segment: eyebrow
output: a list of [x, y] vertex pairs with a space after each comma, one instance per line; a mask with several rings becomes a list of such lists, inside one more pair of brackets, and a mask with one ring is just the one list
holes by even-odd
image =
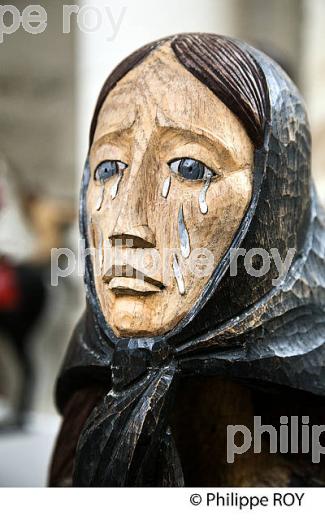
[[200, 127], [192, 125], [190, 129], [187, 126], [177, 123], [171, 119], [165, 119], [161, 121], [157, 113], [156, 120], [157, 124], [160, 128], [174, 130], [183, 134], [184, 135], [193, 137], [194, 139], [198, 137], [202, 137], [208, 141], [209, 145], [213, 148], [215, 148], [217, 143], [225, 150], [228, 152], [232, 159], [237, 165], [238, 159], [235, 155], [233, 149], [229, 147], [221, 137], [215, 135], [207, 130]]
[[[189, 135], [194, 140], [198, 138], [198, 137], [203, 138], [207, 141], [212, 149], [215, 149], [216, 143], [224, 149], [228, 153], [236, 165], [238, 163], [238, 159], [235, 155], [233, 149], [229, 147], [221, 137], [217, 136], [205, 129], [194, 125], [189, 128], [187, 126], [177, 123], [171, 119], [163, 117], [161, 121], [159, 115], [157, 112], [156, 119], [157, 126], [162, 129], [173, 130], [179, 132], [188, 138]], [[132, 121], [130, 120], [118, 125], [110, 131], [101, 136], [92, 144], [91, 149], [96, 149], [105, 143], [121, 137], [122, 134], [130, 130], [134, 125], [136, 121], [136, 114]]]
[[124, 121], [120, 124], [113, 126], [115, 125], [113, 125], [111, 130], [102, 135], [97, 139], [92, 144], [91, 148], [95, 147], [96, 148], [107, 141], [120, 137], [123, 133], [131, 129], [135, 123], [136, 121], [136, 114], [133, 115], [135, 116], [131, 119]]
[[107, 142], [111, 141], [120, 137], [127, 129], [120, 129], [116, 130], [113, 130], [104, 134], [97, 139], [97, 140], [92, 143], [91, 149], [96, 149]]

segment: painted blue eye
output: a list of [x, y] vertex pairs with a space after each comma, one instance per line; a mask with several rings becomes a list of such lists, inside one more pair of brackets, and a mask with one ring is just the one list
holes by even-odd
[[107, 160], [109, 161], [104, 161], [98, 165], [95, 171], [94, 178], [98, 181], [102, 183], [106, 182], [110, 178], [115, 175], [124, 173], [122, 172], [129, 166], [125, 163], [120, 161], [111, 160]]
[[210, 176], [215, 176], [215, 173], [211, 170], [203, 163], [197, 160], [190, 158], [182, 158], [169, 162], [169, 166], [172, 172], [176, 173], [186, 179], [191, 180], [200, 180], [205, 178], [209, 172]]

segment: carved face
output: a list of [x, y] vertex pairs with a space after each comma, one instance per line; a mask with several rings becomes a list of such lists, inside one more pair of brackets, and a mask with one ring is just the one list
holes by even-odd
[[87, 207], [90, 243], [95, 249], [93, 260], [95, 283], [103, 314], [117, 336], [152, 336], [168, 332], [188, 313], [202, 292], [213, 271], [229, 248], [249, 205], [252, 194], [252, 172], [254, 147], [239, 119], [203, 84], [192, 75], [178, 62], [169, 46], [166, 45], [153, 53], [141, 64], [127, 74], [108, 95], [100, 111], [90, 155], [91, 178], [87, 196]]

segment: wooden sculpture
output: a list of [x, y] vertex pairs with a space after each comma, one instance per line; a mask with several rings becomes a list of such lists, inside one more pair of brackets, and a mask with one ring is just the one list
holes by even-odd
[[[80, 216], [81, 236], [95, 253], [87, 256], [85, 272], [87, 308], [74, 333], [58, 382], [56, 397], [63, 420], [52, 463], [50, 485], [101, 486], [261, 485], [316, 484], [324, 481], [323, 464], [313, 464], [306, 454], [269, 454], [263, 443], [262, 453], [247, 452], [231, 464], [226, 462], [226, 431], [228, 423], [252, 426], [254, 414], [279, 428], [280, 416], [309, 415], [311, 423], [324, 420], [325, 368], [324, 340], [325, 336], [324, 219], [310, 180], [310, 135], [303, 101], [294, 85], [278, 65], [262, 53], [240, 41], [212, 34], [180, 34], [149, 44], [128, 57], [109, 76], [99, 96], [91, 127], [89, 152], [82, 182]], [[287, 259], [290, 252], [291, 263], [280, 274], [276, 258]], [[267, 269], [262, 269], [263, 251], [269, 256]]]

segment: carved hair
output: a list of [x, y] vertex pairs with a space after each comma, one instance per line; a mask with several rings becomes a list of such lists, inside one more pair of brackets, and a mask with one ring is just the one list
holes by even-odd
[[156, 41], [137, 50], [118, 65], [106, 80], [99, 95], [92, 120], [90, 134], [90, 145], [92, 144], [99, 112], [107, 96], [117, 83], [131, 70], [140, 63], [153, 51], [158, 47], [169, 41], [177, 58], [182, 65], [200, 81], [204, 84], [239, 118], [256, 147], [263, 145], [265, 124], [268, 117], [269, 105], [266, 81], [263, 73], [260, 67], [251, 55], [239, 48], [234, 41], [222, 36], [202, 33], [203, 34], [183, 34]]

